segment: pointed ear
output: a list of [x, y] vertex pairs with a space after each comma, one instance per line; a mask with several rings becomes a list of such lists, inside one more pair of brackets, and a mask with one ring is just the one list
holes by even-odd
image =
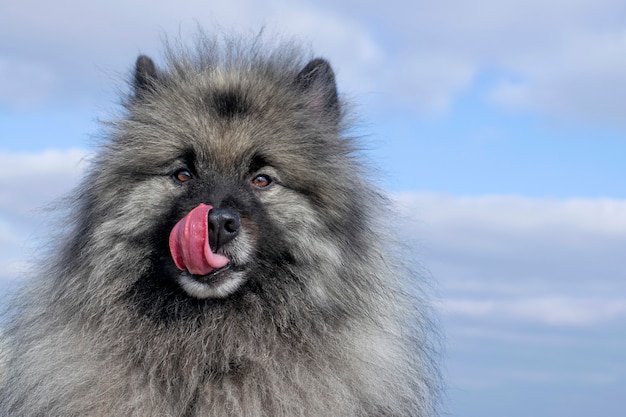
[[334, 73], [329, 63], [325, 59], [317, 58], [309, 62], [298, 74], [295, 81], [300, 90], [310, 97], [309, 107], [332, 116], [338, 119], [339, 115], [339, 103]]
[[134, 89], [135, 97], [139, 98], [148, 91], [153, 88], [157, 80], [158, 76], [156, 67], [152, 59], [144, 55], [140, 55], [136, 61], [134, 79]]

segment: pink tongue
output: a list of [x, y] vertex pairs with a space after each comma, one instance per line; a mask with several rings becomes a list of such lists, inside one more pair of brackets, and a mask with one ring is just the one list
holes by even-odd
[[191, 273], [197, 275], [205, 275], [228, 264], [228, 258], [222, 255], [213, 253], [210, 247], [208, 236], [209, 231], [208, 222], [208, 214], [212, 207], [204, 204], [201, 204], [192, 210], [174, 226], [170, 234], [169, 241], [170, 250], [174, 261], [177, 267], [182, 270], [187, 270]]

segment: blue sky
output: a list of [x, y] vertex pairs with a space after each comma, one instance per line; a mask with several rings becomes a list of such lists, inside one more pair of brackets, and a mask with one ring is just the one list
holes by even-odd
[[298, 39], [332, 62], [342, 93], [349, 98], [360, 120], [354, 132], [363, 136], [366, 157], [378, 168], [370, 173], [395, 199], [405, 218], [405, 232], [416, 261], [434, 281], [437, 306], [446, 340], [444, 375], [448, 385], [443, 414], [462, 417], [626, 416], [626, 267], [623, 261], [626, 248], [626, 4], [620, 0], [537, 0], [341, 1], [232, 0], [228, 2], [200, 1], [125, 1], [25, 0], [0, 7], [0, 290], [18, 286], [24, 279], [33, 251], [53, 233], [47, 204], [70, 190], [83, 172], [99, 131], [97, 120], [113, 118], [124, 81], [139, 52], [159, 57], [163, 35], [191, 34], [198, 23], [207, 28], [255, 32], [264, 24], [268, 32]]

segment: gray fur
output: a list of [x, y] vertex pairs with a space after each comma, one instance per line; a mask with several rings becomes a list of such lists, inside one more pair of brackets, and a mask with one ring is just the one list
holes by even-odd
[[[81, 186], [76, 191], [66, 234], [58, 238], [58, 248], [26, 287], [12, 309], [12, 324], [5, 332], [6, 351], [4, 376], [0, 386], [0, 415], [13, 417], [160, 416], [334, 417], [339, 416], [431, 416], [435, 414], [437, 382], [425, 304], [407, 284], [412, 279], [400, 265], [401, 254], [391, 239], [396, 222], [387, 209], [389, 204], [366, 179], [352, 139], [344, 136], [345, 105], [338, 99], [332, 70], [325, 60], [311, 60], [297, 48], [286, 44], [271, 49], [258, 38], [248, 42], [200, 37], [195, 48], [168, 47], [166, 64], [160, 69], [147, 57], [139, 58], [133, 80], [134, 92], [125, 99], [125, 115], [107, 127], [107, 137]], [[171, 226], [200, 202], [234, 207], [241, 217], [242, 231], [223, 251], [241, 270], [225, 272], [228, 285], [197, 283], [185, 288], [189, 276], [175, 269], [163, 250]], [[274, 185], [262, 190], [249, 187], [250, 166], [260, 160], [260, 170], [274, 179]], [[180, 165], [193, 165], [193, 183], [177, 184], [170, 174]]]

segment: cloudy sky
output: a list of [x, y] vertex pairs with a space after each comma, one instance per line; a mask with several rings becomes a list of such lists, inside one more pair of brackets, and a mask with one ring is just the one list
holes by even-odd
[[349, 98], [360, 118], [355, 131], [363, 136], [367, 157], [381, 169], [371, 174], [399, 202], [416, 260], [432, 279], [446, 344], [444, 415], [464, 417], [626, 416], [626, 265], [626, 4], [621, 0], [517, 0], [311, 1], [263, 0], [199, 1], [132, 1], [23, 0], [0, 6], [0, 292], [19, 285], [35, 249], [52, 233], [49, 203], [70, 190], [86, 167], [99, 131], [97, 120], [113, 116], [127, 74], [139, 52], [159, 57], [163, 35], [191, 34], [197, 25], [227, 31], [257, 32], [263, 25], [271, 33], [297, 38], [333, 63], [342, 93]]

